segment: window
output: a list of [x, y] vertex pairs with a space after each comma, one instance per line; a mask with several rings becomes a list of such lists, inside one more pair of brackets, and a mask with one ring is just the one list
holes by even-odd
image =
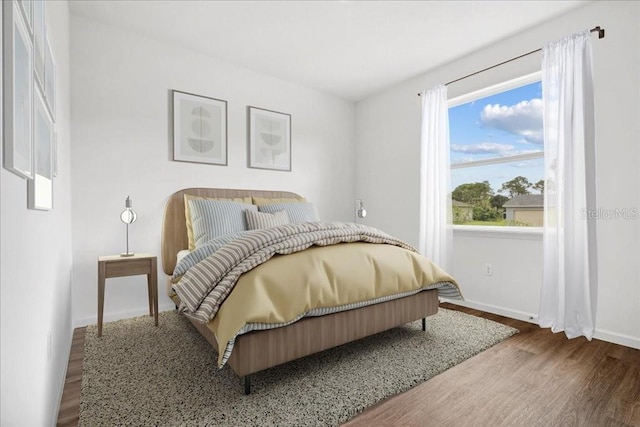
[[451, 174], [453, 207], [453, 223], [461, 225], [502, 226], [543, 226], [544, 158], [542, 110], [542, 90], [539, 72], [531, 75], [450, 100], [449, 105]]

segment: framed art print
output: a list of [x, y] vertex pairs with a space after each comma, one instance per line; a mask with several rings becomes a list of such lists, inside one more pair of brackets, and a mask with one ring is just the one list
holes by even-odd
[[52, 129], [52, 161], [53, 165], [52, 168], [53, 177], [57, 177], [58, 173], [58, 152], [57, 133], [55, 129], [55, 124]]
[[45, 48], [44, 52], [45, 56], [44, 67], [44, 91], [46, 104], [49, 109], [53, 122], [55, 122], [56, 111], [55, 110], [55, 67], [50, 46], [49, 43], [48, 38], [45, 38]]
[[32, 1], [30, 0], [19, 0], [18, 2], [19, 4], [25, 20], [26, 25], [30, 33], [32, 32]]
[[36, 88], [34, 100], [34, 149], [34, 178], [28, 181], [28, 209], [49, 210], [53, 209], [53, 124], [48, 110], [45, 105], [45, 102], [40, 90]]
[[173, 90], [173, 142], [174, 160], [221, 165], [227, 165], [227, 105], [226, 101]]
[[46, 32], [45, 25], [45, 4], [44, 0], [33, 0], [32, 4], [33, 14], [33, 54], [34, 68], [36, 80], [42, 90], [44, 88], [45, 49], [45, 36]]
[[33, 81], [32, 43], [29, 32], [17, 3], [13, 1], [5, 1], [3, 5], [3, 128], [3, 163], [5, 168], [24, 178], [33, 178], [33, 133], [32, 129]]
[[248, 166], [251, 168], [267, 169], [285, 171], [291, 171], [291, 115], [249, 106], [248, 109]]

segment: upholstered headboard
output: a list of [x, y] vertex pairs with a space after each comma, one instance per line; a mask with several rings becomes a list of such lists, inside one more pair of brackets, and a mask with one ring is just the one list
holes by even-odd
[[162, 240], [161, 245], [163, 270], [168, 275], [172, 275], [176, 265], [177, 257], [177, 253], [181, 250], [188, 248], [188, 243], [184, 199], [185, 194], [203, 197], [220, 198], [234, 198], [251, 196], [269, 198], [293, 198], [302, 199], [302, 197], [292, 192], [278, 191], [248, 190], [204, 188], [189, 188], [178, 191], [170, 196], [165, 207], [162, 229]]

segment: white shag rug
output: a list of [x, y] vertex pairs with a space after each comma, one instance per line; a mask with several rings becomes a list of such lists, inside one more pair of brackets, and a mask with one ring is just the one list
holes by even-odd
[[252, 393], [246, 397], [243, 393], [243, 381], [226, 366], [220, 371], [216, 366], [216, 352], [184, 317], [172, 311], [162, 312], [159, 316], [159, 327], [154, 327], [152, 317], [146, 316], [104, 324], [102, 338], [97, 338], [97, 326], [88, 326], [86, 334], [80, 413], [80, 426], [334, 426], [346, 421], [370, 406], [390, 396], [405, 391], [513, 335], [517, 330], [495, 322], [458, 312], [441, 308], [438, 314], [427, 319], [427, 331], [423, 332], [419, 321], [251, 375]]

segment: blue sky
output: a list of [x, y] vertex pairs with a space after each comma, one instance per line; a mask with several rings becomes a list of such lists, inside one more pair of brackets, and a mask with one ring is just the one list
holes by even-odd
[[[451, 156], [451, 163], [461, 163], [475, 160], [543, 151], [542, 102], [542, 89], [540, 81], [457, 106], [449, 109]], [[524, 176], [533, 184], [543, 178], [544, 159], [534, 159], [500, 164], [458, 169], [452, 170], [452, 189], [461, 184], [488, 180], [497, 195], [501, 184], [519, 175]]]

